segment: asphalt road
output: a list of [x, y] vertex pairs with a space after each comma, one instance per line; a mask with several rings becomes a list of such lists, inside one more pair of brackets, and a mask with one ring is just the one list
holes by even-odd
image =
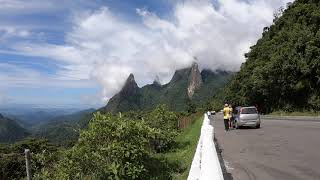
[[226, 180], [232, 179], [237, 180], [320, 180], [320, 121], [303, 121], [277, 120], [267, 119], [262, 121], [261, 128], [257, 129], [245, 128], [224, 132], [222, 115], [217, 115], [213, 117], [212, 123], [215, 128], [215, 138], [223, 159], [226, 172]]

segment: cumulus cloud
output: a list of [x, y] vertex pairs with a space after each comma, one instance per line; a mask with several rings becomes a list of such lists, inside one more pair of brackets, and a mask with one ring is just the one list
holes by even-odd
[[186, 0], [177, 2], [174, 6], [172, 15], [162, 19], [156, 14], [144, 9], [137, 9], [137, 13], [142, 20], [138, 22], [131, 22], [118, 16], [106, 7], [74, 18], [72, 30], [66, 34], [66, 45], [37, 44], [25, 44], [14, 46], [15, 50], [31, 56], [41, 56], [59, 60], [68, 65], [64, 72], [70, 77], [79, 77], [93, 79], [99, 82], [103, 86], [102, 94], [104, 98], [109, 98], [119, 90], [130, 73], [134, 73], [140, 86], [152, 82], [155, 77], [159, 76], [162, 82], [168, 82], [176, 69], [184, 68], [190, 66], [195, 56], [201, 68], [207, 68], [213, 70], [237, 71], [245, 60], [244, 55], [261, 35], [263, 27], [267, 26], [272, 23], [274, 11], [281, 6], [286, 4], [289, 0], [252, 0], [248, 1], [232, 0], [217, 0], [214, 4], [209, 0]]

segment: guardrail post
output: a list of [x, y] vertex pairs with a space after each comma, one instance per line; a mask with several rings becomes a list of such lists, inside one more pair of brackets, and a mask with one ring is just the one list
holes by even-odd
[[30, 150], [29, 149], [25, 149], [25, 153], [26, 167], [27, 176], [27, 180], [31, 180], [31, 169], [30, 154]]

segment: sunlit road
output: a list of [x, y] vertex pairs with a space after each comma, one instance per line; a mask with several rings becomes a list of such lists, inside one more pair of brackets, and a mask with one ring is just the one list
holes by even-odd
[[215, 136], [222, 151], [222, 155], [227, 172], [231, 174], [226, 180], [230, 179], [239, 180], [312, 180], [320, 180], [320, 121], [309, 121], [269, 120], [262, 120], [261, 129], [244, 129], [232, 130], [226, 133], [223, 128], [223, 120], [221, 115], [217, 115], [213, 117], [213, 124], [215, 128]]

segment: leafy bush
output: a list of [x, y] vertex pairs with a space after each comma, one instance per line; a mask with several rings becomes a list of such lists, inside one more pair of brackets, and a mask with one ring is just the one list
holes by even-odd
[[151, 143], [154, 149], [158, 152], [162, 152], [170, 148], [174, 143], [174, 139], [177, 135], [177, 123], [178, 119], [176, 114], [175, 113], [168, 110], [168, 109], [169, 108], [164, 105], [160, 105], [154, 110], [146, 115], [146, 121], [147, 123], [150, 127], [158, 129], [160, 131], [157, 135], [155, 139], [151, 141]]
[[147, 171], [147, 167], [145, 166], [150, 156], [149, 141], [155, 137], [158, 132], [155, 128], [150, 128], [143, 120], [135, 121], [130, 119], [117, 117], [110, 114], [104, 115], [96, 113], [90, 122], [88, 130], [82, 131], [80, 135], [79, 142], [72, 148], [64, 153], [63, 158], [59, 161], [51, 175], [56, 179], [135, 179], [142, 178]]

